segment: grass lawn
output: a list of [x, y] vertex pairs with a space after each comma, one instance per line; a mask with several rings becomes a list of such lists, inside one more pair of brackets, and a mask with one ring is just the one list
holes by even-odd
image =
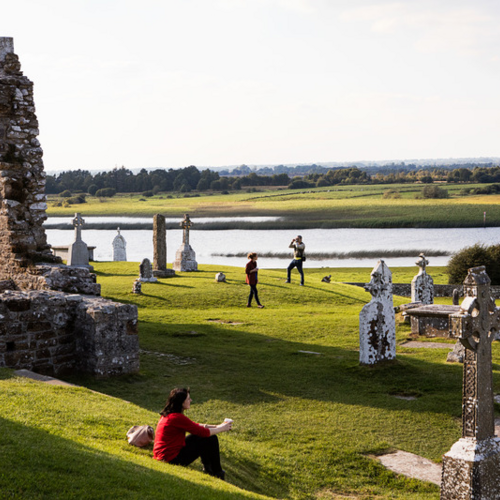
[[[55, 206], [64, 200], [53, 195], [49, 196], [47, 212], [49, 216], [69, 216], [81, 211], [84, 215], [107, 216], [117, 215], [150, 216], [159, 213], [169, 216], [181, 216], [186, 212], [195, 217], [240, 216], [262, 215], [286, 217], [283, 221], [262, 223], [254, 228], [281, 228], [388, 227], [479, 227], [483, 225], [483, 212], [487, 212], [487, 226], [500, 226], [500, 195], [464, 196], [461, 191], [465, 188], [478, 187], [473, 184], [442, 185], [449, 191], [450, 199], [416, 199], [415, 196], [421, 193], [422, 185], [385, 185], [353, 186], [338, 186], [327, 188], [315, 188], [307, 191], [285, 190], [270, 190], [252, 193], [236, 192], [227, 195], [202, 193], [197, 197], [186, 197], [182, 194], [167, 195], [161, 194], [147, 199], [138, 194], [130, 195], [118, 195], [112, 198], [97, 198], [88, 196], [85, 204], [66, 206]], [[401, 199], [386, 199], [382, 196], [388, 189], [400, 191]]]
[[[94, 263], [103, 296], [138, 305], [140, 322], [141, 373], [107, 380], [74, 377], [70, 381], [83, 387], [56, 387], [13, 377], [11, 370], [0, 369], [0, 471], [1, 498], [131, 498], [210, 499], [276, 498], [299, 499], [439, 499], [439, 487], [394, 475], [368, 456], [392, 449], [403, 449], [438, 462], [460, 435], [462, 365], [446, 364], [446, 349], [411, 349], [400, 346], [409, 336], [409, 327], [397, 321], [397, 362], [373, 368], [359, 366], [358, 314], [370, 297], [362, 288], [341, 284], [345, 281], [369, 281], [369, 269], [306, 269], [306, 286], [299, 288], [296, 274], [293, 284], [284, 284], [285, 270], [261, 270], [259, 292], [264, 309], [245, 307], [248, 290], [242, 268], [201, 265], [198, 273], [183, 273], [155, 284], [143, 284], [141, 297], [131, 293], [132, 283], [138, 273], [138, 263]], [[227, 472], [227, 483], [203, 475], [199, 464], [184, 469], [153, 461], [151, 449], [132, 449], [125, 440], [126, 431], [134, 424], [155, 424], [170, 388], [191, 386], [193, 405], [187, 416], [198, 422], [218, 423], [226, 417], [234, 418], [233, 432], [220, 435], [223, 466]], [[392, 269], [395, 282], [409, 282], [417, 267]], [[494, 343], [494, 388], [500, 391], [500, 350]], [[447, 282], [443, 268], [427, 268], [437, 284]], [[226, 274], [228, 283], [215, 283], [215, 273], [222, 270]], [[396, 399], [395, 394], [418, 395], [415, 401]], [[332, 274], [332, 284], [321, 283], [322, 276]], [[395, 306], [409, 300], [395, 296]]]

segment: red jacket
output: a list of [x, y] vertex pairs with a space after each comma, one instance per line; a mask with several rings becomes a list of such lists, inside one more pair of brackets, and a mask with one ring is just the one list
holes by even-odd
[[251, 271], [257, 267], [257, 262], [253, 261], [254, 260], [249, 260], [249, 261], [246, 265], [245, 269], [246, 275], [246, 283], [250, 285], [256, 285], [258, 281], [257, 272], [250, 273], [252, 272], [249, 271]]
[[158, 460], [169, 462], [174, 459], [185, 445], [185, 433], [188, 432], [203, 437], [209, 437], [211, 433], [209, 429], [192, 421], [187, 417], [181, 413], [169, 413], [166, 417], [162, 416], [159, 421], [156, 430], [153, 453], [153, 457]]

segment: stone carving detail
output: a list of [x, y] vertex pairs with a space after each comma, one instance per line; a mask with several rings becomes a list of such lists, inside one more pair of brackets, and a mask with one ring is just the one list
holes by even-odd
[[198, 271], [198, 266], [196, 260], [196, 255], [189, 243], [189, 231], [192, 225], [192, 221], [189, 219], [189, 215], [185, 213], [185, 219], [179, 224], [183, 229], [183, 242], [177, 251], [175, 260], [173, 264], [173, 270], [182, 272], [189, 271]]
[[140, 267], [140, 274], [139, 278], [140, 282], [157, 282], [157, 278], [153, 277], [152, 268], [151, 263], [149, 259], [146, 258], [141, 262]]
[[420, 253], [418, 262], [415, 264], [420, 267], [419, 273], [414, 277], [411, 283], [411, 301], [414, 302], [420, 301], [423, 305], [433, 304], [434, 298], [434, 286], [432, 277], [426, 273], [426, 267], [429, 263], [424, 254]]
[[175, 275], [175, 271], [167, 268], [167, 249], [166, 232], [165, 217], [159, 213], [153, 216], [153, 245], [154, 249], [153, 264], [153, 276], [162, 278]]
[[483, 266], [470, 269], [464, 283], [464, 298], [459, 312], [450, 316], [453, 331], [465, 348], [463, 372], [462, 423], [462, 438], [454, 444], [449, 452], [444, 455], [443, 460], [441, 495], [442, 500], [480, 499], [485, 500], [500, 499], [500, 440], [494, 436], [494, 404], [492, 384], [492, 368], [491, 345], [500, 327], [500, 312], [490, 294], [490, 280]]
[[371, 274], [371, 282], [365, 285], [365, 289], [373, 295], [371, 301], [363, 307], [360, 313], [359, 320], [360, 344], [360, 364], [373, 365], [381, 362], [395, 359], [396, 354], [395, 321], [395, 315], [393, 306], [392, 283], [392, 274], [384, 261], [380, 260], [374, 268]]
[[80, 213], [75, 213], [75, 216], [72, 222], [75, 229], [75, 239], [73, 243], [68, 246], [68, 253], [67, 266], [73, 266], [86, 267], [93, 270], [93, 267], [89, 265], [89, 254], [87, 244], [83, 241], [81, 236], [82, 228], [85, 222]]
[[113, 261], [127, 261], [126, 252], [126, 240], [120, 232], [120, 228], [118, 226], [117, 230], [117, 234], [113, 240], [112, 244], [113, 248]]

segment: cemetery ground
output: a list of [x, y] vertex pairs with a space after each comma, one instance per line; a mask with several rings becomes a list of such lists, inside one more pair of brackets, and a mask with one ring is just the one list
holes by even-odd
[[[384, 185], [366, 185], [334, 186], [326, 188], [314, 188], [306, 191], [282, 189], [269, 189], [256, 192], [235, 191], [225, 194], [207, 192], [197, 193], [162, 193], [146, 198], [139, 194], [119, 194], [112, 198], [98, 198], [87, 196], [87, 203], [74, 205], [65, 204], [65, 199], [54, 195], [48, 197], [48, 216], [73, 216], [75, 212], [81, 212], [86, 216], [151, 216], [159, 212], [168, 217], [180, 217], [187, 212], [193, 217], [270, 216], [283, 217], [283, 220], [252, 223], [252, 229], [287, 229], [351, 227], [380, 228], [403, 227], [483, 227], [483, 213], [487, 211], [486, 226], [500, 226], [500, 195], [465, 195], [464, 190], [480, 187], [484, 188], [487, 184], [442, 184], [442, 188], [448, 190], [450, 197], [446, 199], [423, 199], [415, 198], [422, 192], [423, 184], [388, 184]], [[225, 223], [224, 228], [244, 228], [246, 223], [236, 222], [232, 225]], [[401, 198], [385, 198], [385, 193], [390, 190], [398, 192]], [[206, 224], [204, 229], [216, 229], [221, 226]]]
[[[397, 361], [378, 367], [359, 366], [358, 314], [371, 295], [359, 287], [344, 285], [343, 281], [368, 282], [371, 269], [306, 269], [306, 286], [299, 288], [296, 274], [292, 284], [285, 284], [285, 269], [260, 271], [259, 294], [265, 309], [245, 308], [249, 288], [244, 282], [243, 268], [200, 265], [200, 271], [142, 284], [143, 296], [130, 293], [138, 271], [138, 263], [94, 263], [103, 296], [117, 301], [138, 304], [141, 357], [141, 373], [112, 379], [64, 378], [79, 387], [58, 387], [14, 376], [12, 370], [0, 369], [0, 490], [5, 498], [80, 498], [97, 499], [120, 498], [218, 499], [269, 498], [306, 499], [439, 499], [438, 486], [397, 475], [387, 470], [372, 457], [393, 450], [404, 450], [438, 462], [461, 435], [462, 365], [445, 363], [448, 349], [404, 348], [411, 329], [397, 318]], [[152, 448], [140, 449], [129, 446], [124, 434], [134, 424], [155, 424], [170, 388], [191, 386], [193, 405], [187, 416], [198, 422], [218, 423], [227, 417], [234, 419], [234, 431], [220, 435], [222, 459], [228, 483], [202, 475], [200, 463], [184, 469], [152, 460]], [[500, 393], [500, 345], [493, 343], [494, 388]], [[410, 283], [415, 267], [392, 269], [394, 283]], [[427, 268], [436, 283], [447, 283], [444, 268]], [[214, 277], [219, 270], [226, 274], [227, 283], [216, 283]], [[321, 283], [322, 276], [332, 274], [332, 283]], [[395, 306], [409, 301], [395, 295]], [[435, 299], [439, 303], [451, 303], [451, 299]]]

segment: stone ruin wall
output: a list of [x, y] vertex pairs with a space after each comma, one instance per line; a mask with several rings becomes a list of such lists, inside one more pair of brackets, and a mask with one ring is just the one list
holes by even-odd
[[54, 376], [66, 375], [75, 371], [89, 373], [102, 377], [138, 371], [139, 367], [139, 359], [137, 347], [137, 311], [135, 306], [115, 303], [100, 297], [85, 297], [81, 295], [52, 291], [6, 291], [0, 295], [0, 365], [16, 369], [29, 369], [45, 375]]
[[30, 369], [46, 375], [56, 376], [76, 371], [103, 377], [139, 371], [139, 351], [137, 329], [137, 306], [111, 302], [100, 297], [100, 286], [88, 269], [61, 265], [60, 259], [51, 253], [43, 226], [46, 216], [45, 177], [42, 158], [43, 153], [38, 140], [38, 123], [35, 113], [32, 82], [22, 74], [18, 58], [14, 53], [12, 38], [0, 37], [0, 367]]

